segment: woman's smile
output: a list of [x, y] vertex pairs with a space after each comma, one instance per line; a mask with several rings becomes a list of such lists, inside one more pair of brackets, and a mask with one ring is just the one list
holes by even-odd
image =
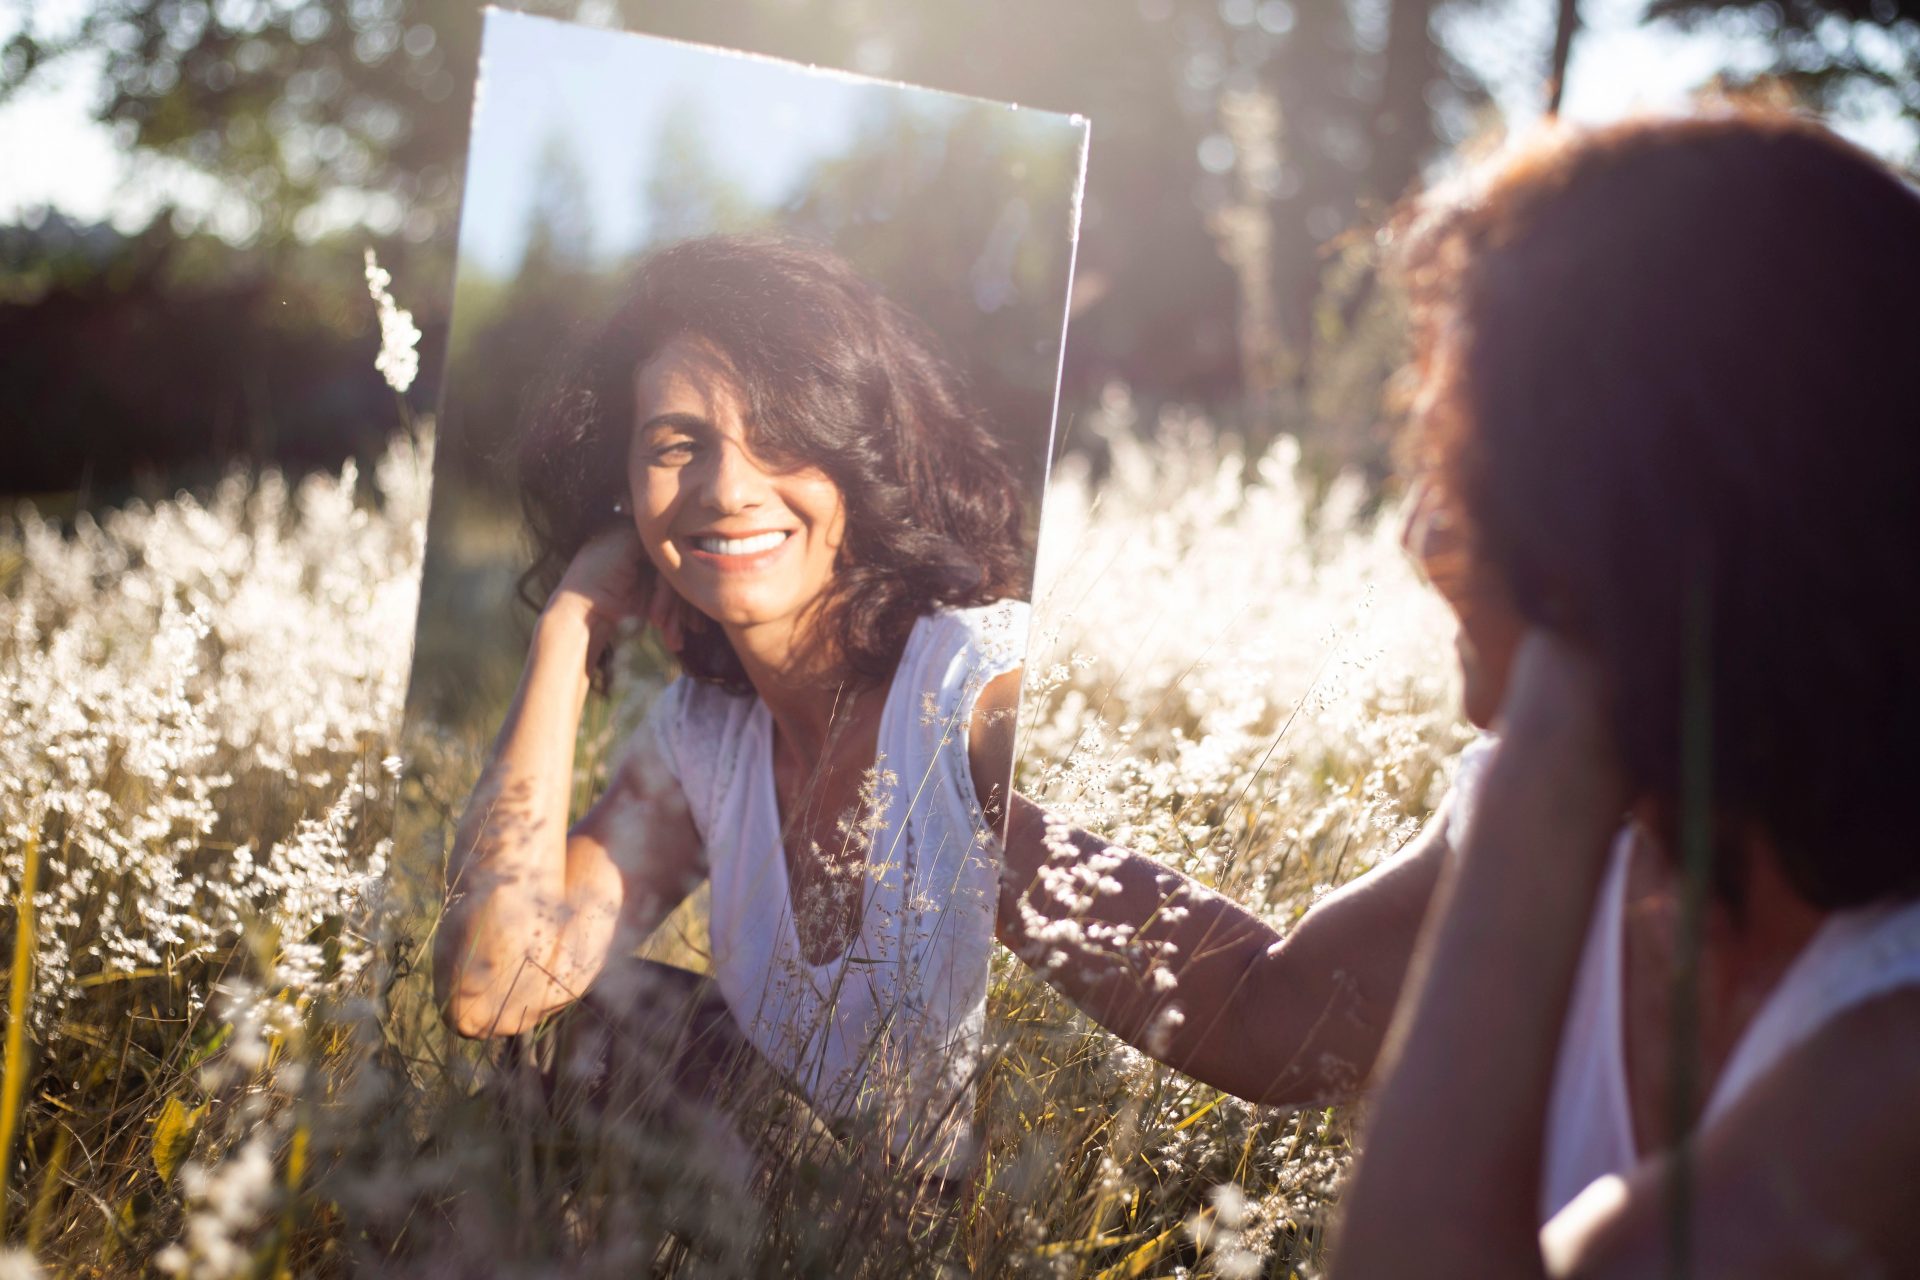
[[764, 532], [725, 534], [693, 534], [684, 538], [686, 559], [725, 573], [747, 573], [763, 571], [774, 564], [794, 536], [794, 530], [769, 530]]
[[771, 550], [783, 544], [790, 535], [791, 531], [780, 530], [746, 535], [696, 535], [692, 538], [697, 550], [706, 554], [722, 557], [752, 557]]

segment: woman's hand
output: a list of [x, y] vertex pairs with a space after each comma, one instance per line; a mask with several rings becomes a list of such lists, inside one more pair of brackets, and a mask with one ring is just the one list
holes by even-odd
[[1562, 1028], [1599, 885], [1629, 798], [1610, 730], [1606, 687], [1591, 657], [1558, 636], [1536, 628], [1521, 636], [1495, 721], [1501, 737], [1425, 933], [1396, 1019], [1362, 1156], [1348, 1189], [1337, 1275], [1356, 1277], [1541, 1275], [1536, 1212], [1545, 1117]]
[[1631, 800], [1609, 724], [1606, 691], [1593, 659], [1572, 643], [1541, 628], [1529, 628], [1517, 646], [1494, 727], [1500, 736], [1499, 765], [1489, 776], [1487, 785], [1526, 794], [1551, 796], [1560, 807], [1563, 824], [1588, 819], [1605, 838], [1593, 846], [1604, 852]]
[[588, 666], [596, 665], [623, 622], [633, 618], [655, 627], [666, 650], [677, 655], [684, 646], [687, 630], [695, 624], [689, 608], [650, 564], [633, 526], [624, 523], [590, 539], [575, 554], [543, 613], [570, 612], [587, 623], [591, 637], [588, 653]]

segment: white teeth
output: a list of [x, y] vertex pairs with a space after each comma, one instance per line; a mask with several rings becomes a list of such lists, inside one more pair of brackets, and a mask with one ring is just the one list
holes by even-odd
[[765, 551], [781, 544], [790, 535], [785, 531], [771, 531], [743, 538], [694, 537], [693, 542], [697, 548], [711, 554], [732, 556], [749, 555]]

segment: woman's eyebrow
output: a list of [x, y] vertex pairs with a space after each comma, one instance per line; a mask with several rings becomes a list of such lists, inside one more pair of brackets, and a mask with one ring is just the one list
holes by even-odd
[[688, 432], [706, 432], [712, 429], [708, 420], [697, 414], [681, 411], [674, 411], [655, 415], [642, 422], [638, 430], [643, 433], [659, 428], [673, 428]]

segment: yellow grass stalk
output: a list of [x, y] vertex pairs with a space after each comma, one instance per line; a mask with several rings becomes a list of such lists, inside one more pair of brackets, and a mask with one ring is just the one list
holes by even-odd
[[1147, 1274], [1169, 1250], [1176, 1246], [1184, 1224], [1175, 1224], [1149, 1240], [1120, 1261], [1100, 1272], [1095, 1280], [1134, 1280]]
[[52, 1152], [40, 1180], [40, 1189], [31, 1209], [27, 1226], [26, 1243], [29, 1254], [37, 1252], [57, 1196], [69, 1151], [71, 1136], [70, 1130], [64, 1122], [56, 1130]]
[[38, 875], [39, 843], [37, 830], [27, 836], [17, 908], [15, 945], [10, 972], [3, 1075], [0, 1079], [0, 1237], [4, 1237], [7, 1217], [7, 1185], [28, 1073], [25, 1032], [28, 1010], [34, 938], [34, 889]]
[[288, 1258], [297, 1226], [298, 1194], [305, 1176], [310, 1140], [310, 1126], [303, 1120], [295, 1127], [288, 1156], [286, 1175], [286, 1196], [270, 1273], [275, 1280], [291, 1280], [292, 1272], [288, 1264]]
[[1173, 1126], [1172, 1131], [1179, 1132], [1188, 1128], [1203, 1118], [1217, 1107], [1226, 1095], [1217, 1093], [1212, 1099]]

